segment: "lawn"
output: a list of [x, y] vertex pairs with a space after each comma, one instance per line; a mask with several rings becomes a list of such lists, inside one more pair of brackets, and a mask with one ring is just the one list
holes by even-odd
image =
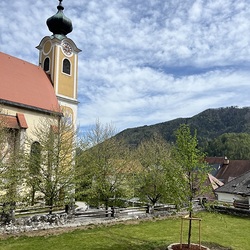
[[[56, 235], [51, 235], [30, 237], [26, 236], [15, 237], [11, 237], [7, 239], [1, 239], [0, 244], [0, 250], [81, 250], [150, 250], [163, 249], [162, 247], [174, 242], [178, 242], [180, 237], [180, 228], [181, 220], [178, 218], [167, 218], [167, 219], [144, 221], [127, 222], [121, 224], [96, 226], [86, 229], [77, 229], [73, 231]], [[203, 245], [207, 242], [213, 242], [226, 247], [230, 247], [235, 250], [250, 250], [250, 219], [210, 213], [200, 213], [196, 215], [202, 218], [201, 228]], [[192, 241], [198, 242], [198, 223], [193, 223], [193, 229], [194, 227]], [[184, 227], [187, 228], [187, 223]]]

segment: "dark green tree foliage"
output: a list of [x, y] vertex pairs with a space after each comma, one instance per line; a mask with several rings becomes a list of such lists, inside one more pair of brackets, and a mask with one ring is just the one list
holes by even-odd
[[[196, 135], [196, 131], [193, 136], [191, 132], [189, 126], [183, 123], [176, 132], [176, 143], [174, 152], [174, 156], [176, 163], [181, 167], [182, 171], [182, 175], [180, 175], [179, 184], [179, 196], [183, 198], [181, 200], [187, 204], [189, 213], [189, 218], [192, 218], [193, 212], [193, 199], [198, 196], [203, 194], [206, 190], [204, 188], [204, 184], [207, 178], [207, 174], [209, 173], [209, 169], [205, 161], [205, 155], [197, 148], [198, 144]], [[191, 240], [192, 220], [189, 220], [189, 224], [188, 243], [190, 246]]]
[[154, 207], [156, 203], [172, 203], [175, 201], [172, 190], [175, 190], [174, 183], [175, 185], [174, 178], [175, 173], [171, 159], [171, 146], [164, 140], [158, 136], [154, 136], [153, 138], [143, 141], [138, 147], [135, 151], [135, 160], [138, 164], [139, 168], [138, 172], [135, 175], [135, 196], [140, 198], [141, 201], [148, 202]]
[[239, 160], [243, 159], [245, 160], [250, 159], [250, 147], [249, 149], [250, 141], [250, 134], [246, 133], [239, 133], [241, 134], [233, 133], [226, 133], [216, 138], [209, 142], [205, 149], [208, 155], [211, 156], [226, 156], [230, 159]]

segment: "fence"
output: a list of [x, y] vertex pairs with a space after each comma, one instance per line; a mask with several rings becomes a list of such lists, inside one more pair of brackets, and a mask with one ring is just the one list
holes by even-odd
[[121, 208], [111, 207], [107, 210], [103, 209], [92, 209], [85, 211], [80, 210], [76, 210], [74, 214], [76, 217], [87, 218], [94, 218], [113, 217], [117, 218], [124, 217], [138, 217], [149, 213], [157, 215], [158, 214], [167, 214], [172, 212], [176, 209], [174, 205], [162, 205], [160, 206], [154, 206], [156, 207], [152, 208], [149, 206], [143, 206], [131, 207]]
[[21, 208], [16, 209], [16, 204], [14, 203], [2, 203], [4, 204], [0, 204], [0, 217], [2, 224], [6, 224], [17, 219], [18, 218], [27, 217], [31, 217], [37, 215], [49, 214], [56, 213], [63, 213], [67, 209], [61, 206], [36, 206]]
[[15, 211], [15, 215], [18, 217], [25, 216], [29, 215], [29, 216], [37, 214], [52, 214], [54, 212], [60, 213], [65, 212], [66, 209], [67, 211], [66, 207], [58, 206], [44, 206], [42, 207], [29, 207], [20, 209], [16, 209]]
[[249, 200], [234, 200], [233, 202], [225, 201], [215, 201], [215, 205], [222, 207], [229, 208], [236, 208], [241, 209], [250, 210], [250, 205], [248, 201]]
[[214, 210], [221, 213], [232, 214], [234, 215], [245, 216], [249, 217], [250, 215], [250, 204], [249, 206], [248, 202], [244, 202], [237, 200], [233, 201], [235, 202], [218, 202], [218, 201], [213, 205], [211, 206], [213, 210]]
[[75, 211], [74, 215], [77, 217], [99, 218], [108, 217], [125, 217], [131, 215], [141, 214], [145, 214], [147, 211], [147, 207], [143, 206], [145, 207], [139, 207], [123, 208], [119, 208], [111, 207], [106, 210], [107, 209], [92, 209], [85, 211], [80, 211], [82, 210], [76, 211]]

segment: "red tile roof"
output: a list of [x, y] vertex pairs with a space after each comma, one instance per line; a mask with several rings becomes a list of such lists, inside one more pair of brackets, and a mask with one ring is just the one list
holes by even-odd
[[216, 165], [217, 163], [218, 167], [216, 172], [214, 175], [215, 177], [225, 183], [226, 183], [237, 177], [238, 177], [247, 172], [250, 171], [250, 160], [232, 160], [222, 157], [207, 157], [206, 160], [210, 165]]
[[7, 115], [3, 114], [0, 114], [0, 120], [3, 124], [2, 125], [7, 128], [18, 129], [22, 128], [23, 129], [27, 129], [28, 127], [24, 114], [18, 113], [17, 112], [16, 116]]
[[28, 127], [24, 114], [18, 113], [16, 115], [18, 120], [19, 126], [24, 129], [27, 129]]
[[238, 177], [249, 171], [250, 171], [250, 160], [229, 160], [229, 164], [227, 165], [224, 164], [219, 170], [216, 176], [217, 179], [221, 179], [225, 180], [222, 182], [226, 183], [237, 177]]
[[60, 112], [60, 108], [52, 85], [48, 77], [42, 68], [22, 60], [0, 52], [0, 101], [10, 103], [14, 105], [18, 105], [30, 108], [35, 108], [43, 111], [56, 112]]

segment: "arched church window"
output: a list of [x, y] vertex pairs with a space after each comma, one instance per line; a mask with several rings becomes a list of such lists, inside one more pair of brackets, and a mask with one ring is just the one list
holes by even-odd
[[41, 146], [39, 142], [35, 141], [36, 142], [33, 142], [31, 146], [30, 157], [30, 174], [33, 176], [38, 174], [40, 170], [41, 158]]
[[71, 68], [70, 61], [68, 59], [64, 59], [63, 62], [63, 72], [70, 75], [70, 66]]
[[30, 155], [29, 174], [31, 189], [31, 205], [34, 205], [35, 201], [35, 194], [37, 190], [38, 192], [39, 178], [41, 163], [41, 146], [39, 142], [36, 141], [32, 143], [31, 148]]
[[44, 67], [43, 67], [45, 72], [48, 71], [49, 71], [50, 63], [50, 61], [48, 57], [44, 60]]

